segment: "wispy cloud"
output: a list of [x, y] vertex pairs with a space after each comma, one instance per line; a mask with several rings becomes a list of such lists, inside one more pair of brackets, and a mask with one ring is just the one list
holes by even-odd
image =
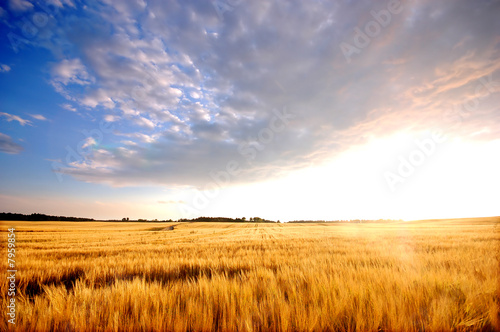
[[88, 73], [85, 67], [82, 63], [80, 59], [66, 59], [53, 66], [52, 71], [53, 80], [56, 82], [61, 83], [65, 85], [69, 84], [73, 84], [84, 85], [92, 83], [93, 79]]
[[5, 134], [1, 133], [0, 134], [0, 152], [11, 154], [17, 154], [21, 152], [24, 148], [20, 145], [14, 142], [11, 137]]
[[[71, 85], [77, 85], [81, 86], [88, 85], [95, 82], [94, 78], [90, 75], [80, 59], [76, 58], [71, 59], [65, 59], [56, 64], [53, 65], [51, 72], [52, 76], [51, 83], [57, 91], [70, 100], [74, 100], [75, 98], [70, 91]], [[94, 105], [89, 105], [93, 107]]]
[[32, 122], [29, 120], [24, 119], [16, 115], [13, 115], [8, 113], [0, 112], [0, 117], [5, 117], [8, 122], [15, 121], [20, 122], [18, 123], [22, 126], [28, 125], [32, 125]]
[[152, 143], [158, 140], [161, 136], [162, 135], [158, 134], [148, 135], [140, 132], [132, 133], [119, 133], [119, 132], [115, 134], [117, 135], [136, 139], [141, 142], [146, 143]]
[[65, 5], [72, 7], [74, 7], [75, 6], [73, 2], [70, 0], [45, 0], [49, 3], [53, 5], [61, 8]]
[[84, 141], [84, 142], [81, 147], [82, 149], [86, 149], [85, 148], [97, 145], [97, 143], [94, 138], [90, 137], [87, 137]]
[[63, 107], [62, 108], [72, 112], [77, 112], [76, 108], [70, 104], [63, 104], [59, 106]]
[[108, 122], [114, 122], [119, 120], [120, 118], [121, 117], [114, 115], [108, 114], [104, 116], [104, 120]]
[[0, 72], [9, 72], [11, 69], [11, 67], [5, 64], [0, 64]]
[[129, 140], [122, 140], [121, 143], [125, 144], [123, 145], [136, 146], [137, 144], [137, 143], [133, 141]]
[[9, 8], [10, 10], [18, 12], [22, 12], [30, 10], [34, 8], [34, 6], [30, 1], [24, 0], [9, 0], [9, 4], [8, 2]]
[[43, 121], [47, 121], [47, 117], [46, 119], [45, 116], [38, 114], [28, 114], [32, 117], [37, 120]]

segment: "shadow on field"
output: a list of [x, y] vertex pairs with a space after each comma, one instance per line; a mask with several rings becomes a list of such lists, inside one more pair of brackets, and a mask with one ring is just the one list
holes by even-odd
[[110, 286], [116, 281], [130, 281], [136, 278], [142, 278], [147, 282], [157, 282], [165, 285], [169, 283], [187, 281], [196, 282], [201, 278], [206, 278], [210, 279], [216, 276], [219, 276], [227, 279], [231, 279], [243, 276], [246, 272], [250, 271], [250, 268], [244, 267], [210, 267], [194, 265], [184, 265], [168, 270], [160, 267], [152, 269], [148, 271], [137, 271], [125, 273], [119, 273], [115, 275], [106, 275], [100, 276], [94, 280], [85, 279], [84, 282], [91, 282], [87, 286], [96, 288]]
[[77, 280], [81, 281], [86, 287], [95, 288], [109, 287], [117, 281], [131, 281], [136, 278], [141, 278], [148, 282], [157, 282], [166, 285], [170, 283], [186, 281], [196, 282], [201, 278], [206, 278], [211, 279], [216, 276], [227, 279], [240, 278], [250, 271], [250, 267], [205, 267], [185, 264], [169, 270], [161, 267], [151, 269], [147, 271], [136, 271], [119, 273], [105, 272], [99, 275], [87, 275], [83, 269], [78, 268], [56, 275], [46, 276], [26, 281], [21, 279], [19, 283], [19, 291], [26, 295], [29, 300], [45, 292], [43, 287], [50, 286], [63, 286], [68, 292], [72, 291]]
[[71, 291], [74, 286], [76, 281], [85, 275], [84, 269], [79, 268], [75, 268], [70, 270], [65, 271], [59, 274], [44, 275], [43, 277], [34, 278], [27, 281], [21, 278], [19, 282], [18, 288], [20, 292], [24, 294], [30, 299], [44, 292], [43, 287], [46, 286], [59, 286], [61, 285], [65, 287], [67, 291]]

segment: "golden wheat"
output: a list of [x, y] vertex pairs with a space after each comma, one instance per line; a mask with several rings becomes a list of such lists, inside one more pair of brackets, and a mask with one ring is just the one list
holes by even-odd
[[[500, 218], [485, 219], [381, 224], [306, 224], [194, 223], [2, 222], [1, 249], [6, 254], [0, 265], [1, 271], [7, 271], [6, 230], [10, 225], [16, 227], [17, 293], [17, 319], [15, 327], [7, 323], [7, 282], [0, 283], [1, 298], [0, 330], [45, 331], [57, 330], [98, 331], [329, 331], [500, 330], [499, 261], [500, 236], [497, 225]], [[170, 225], [176, 225], [174, 230], [163, 230]]]

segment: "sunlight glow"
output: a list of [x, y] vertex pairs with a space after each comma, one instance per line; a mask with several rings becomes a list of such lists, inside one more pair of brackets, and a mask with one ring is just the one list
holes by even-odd
[[[374, 140], [365, 145], [348, 150], [326, 164], [294, 172], [285, 177], [261, 183], [222, 189], [219, 195], [211, 200], [207, 208], [199, 212], [203, 215], [212, 216], [228, 215], [232, 217], [253, 216], [255, 207], [259, 206], [264, 213], [260, 217], [284, 221], [305, 219], [312, 220], [375, 219], [397, 219], [412, 220], [430, 218], [473, 217], [481, 211], [480, 216], [490, 216], [495, 214], [494, 208], [495, 192], [499, 188], [500, 180], [497, 173], [500, 168], [500, 160], [490, 151], [500, 151], [500, 140], [488, 143], [451, 140], [437, 146], [421, 165], [416, 166], [413, 174], [404, 178], [404, 182], [396, 184], [393, 192], [384, 177], [384, 172], [391, 171], [397, 175], [398, 157], [407, 158], [417, 147], [414, 141], [425, 139], [425, 135], [412, 136], [402, 133], [387, 138]], [[189, 196], [197, 191], [192, 191], [186, 196], [186, 203], [190, 202]], [[481, 193], [481, 199], [477, 199], [477, 193]]]

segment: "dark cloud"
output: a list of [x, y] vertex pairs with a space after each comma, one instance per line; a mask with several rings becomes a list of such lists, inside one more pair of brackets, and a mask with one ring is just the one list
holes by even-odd
[[10, 154], [17, 154], [23, 151], [24, 149], [22, 146], [14, 142], [11, 137], [2, 133], [0, 133], [0, 152], [2, 152]]

